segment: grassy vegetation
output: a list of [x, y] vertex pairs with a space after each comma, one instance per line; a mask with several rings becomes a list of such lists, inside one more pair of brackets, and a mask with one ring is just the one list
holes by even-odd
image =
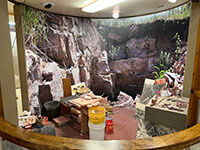
[[159, 59], [157, 65], [153, 66], [154, 72], [153, 72], [155, 79], [161, 79], [163, 78], [165, 73], [167, 72], [171, 72], [171, 68], [168, 66], [170, 66], [170, 62], [171, 56], [170, 56], [171, 54], [167, 52], [161, 51], [160, 54]]
[[174, 52], [175, 56], [172, 56], [170, 52], [165, 52], [161, 50], [157, 64], [158, 65], [153, 66], [154, 72], [153, 72], [155, 79], [159, 79], [163, 78], [165, 73], [168, 72], [172, 72], [171, 63], [175, 60], [177, 60], [178, 61], [181, 56], [181, 51], [182, 41], [180, 35], [177, 33], [176, 33], [173, 38], [175, 40], [176, 44], [176, 48]]
[[179, 34], [177, 32], [174, 37], [172, 38], [176, 40], [176, 45], [175, 54], [175, 58], [176, 56], [175, 60], [178, 60], [180, 57], [181, 53], [181, 49], [182, 41]]
[[134, 24], [140, 24], [152, 22], [158, 20], [168, 20], [183, 19], [189, 17], [190, 17], [191, 9], [191, 2], [188, 2], [188, 3], [176, 8], [166, 11], [160, 13], [156, 13], [151, 15], [142, 16], [129, 18], [119, 19], [93, 19], [93, 21], [97, 23], [98, 26], [102, 25], [114, 27], [125, 27]]
[[113, 45], [109, 48], [108, 52], [108, 56], [109, 60], [115, 60], [116, 57], [118, 52], [120, 51], [120, 47], [118, 46], [113, 46]]
[[46, 36], [46, 18], [45, 13], [32, 8], [24, 5], [23, 10], [23, 25], [25, 34], [28, 36], [27, 40], [32, 40], [32, 42], [36, 45], [38, 42], [40, 38], [45, 38]]

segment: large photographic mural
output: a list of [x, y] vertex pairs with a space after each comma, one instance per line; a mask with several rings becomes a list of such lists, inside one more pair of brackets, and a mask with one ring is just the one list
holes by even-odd
[[161, 13], [151, 15], [132, 18], [120, 19], [94, 19], [71, 17], [41, 11], [25, 6], [24, 5], [23, 17], [26, 55], [30, 108], [33, 113], [35, 108], [40, 108], [45, 101], [52, 100], [59, 100], [63, 96], [62, 83], [62, 78], [70, 77], [72, 85], [81, 82], [85, 82], [87, 86], [96, 94], [109, 96], [109, 100], [115, 100], [121, 90], [134, 98], [136, 94], [141, 94], [145, 78], [155, 79], [160, 77], [162, 72], [170, 71], [178, 73], [183, 79], [185, 60], [187, 49], [187, 40], [189, 23], [190, 9], [190, 2], [180, 7]]

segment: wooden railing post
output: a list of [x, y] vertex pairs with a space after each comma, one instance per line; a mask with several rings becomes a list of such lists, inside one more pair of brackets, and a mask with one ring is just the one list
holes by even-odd
[[0, 117], [4, 118], [3, 105], [2, 95], [1, 88], [1, 81], [0, 84]]
[[[1, 81], [0, 84], [0, 118], [4, 118], [3, 105], [2, 97], [1, 86]], [[0, 150], [3, 150], [2, 139], [2, 137], [0, 137]]]
[[195, 59], [193, 69], [192, 83], [192, 87], [191, 91], [189, 107], [188, 112], [188, 117], [187, 126], [189, 127], [195, 125], [197, 123], [198, 111], [199, 96], [198, 92], [200, 89], [200, 17], [199, 20], [198, 31], [197, 38], [195, 54]]
[[0, 136], [0, 150], [3, 150], [3, 146], [2, 139]]

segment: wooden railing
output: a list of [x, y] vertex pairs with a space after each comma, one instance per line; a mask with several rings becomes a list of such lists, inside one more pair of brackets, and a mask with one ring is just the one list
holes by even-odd
[[200, 95], [200, 63], [200, 18], [199, 16], [199, 21], [198, 30], [196, 46], [195, 53], [194, 64], [193, 69], [192, 80], [192, 84], [190, 98], [188, 113], [187, 126], [189, 127], [197, 123], [198, 117], [198, 110]]
[[152, 149], [173, 150], [177, 150], [185, 148], [190, 146], [196, 143], [200, 142], [200, 124], [195, 125], [195, 126], [185, 130], [171, 134], [152, 138], [133, 140], [115, 140], [101, 141], [85, 140], [81, 140], [69, 138], [51, 136], [49, 135], [45, 135], [25, 130], [26, 129], [19, 128], [14, 125], [10, 124], [9, 122], [2, 118], [0, 118], [0, 136], [4, 139], [21, 146], [32, 149], [39, 150], [68, 150], [66, 149], [73, 150], [100, 150], [98, 149], [107, 150], [117, 150], [140, 149]]
[[40, 134], [38, 133], [25, 130], [14, 125], [5, 120], [3, 116], [3, 109], [1, 91], [0, 87], [0, 137], [11, 142], [29, 149], [40, 150], [68, 150], [66, 149], [73, 150], [97, 150], [101, 149], [106, 150], [116, 150], [139, 149], [152, 149], [173, 150], [177, 150], [185, 148], [200, 142], [200, 123], [188, 129], [182, 131], [167, 135], [158, 137], [142, 139], [134, 140], [113, 140], [101, 141], [85, 140], [81, 140], [69, 138], [59, 137], [47, 135]]
[[194, 90], [193, 93], [194, 91], [194, 95], [198, 97], [199, 100], [200, 98], [200, 90]]

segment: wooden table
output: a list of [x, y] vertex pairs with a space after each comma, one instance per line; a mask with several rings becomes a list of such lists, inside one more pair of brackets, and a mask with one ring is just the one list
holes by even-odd
[[68, 114], [70, 113], [70, 109], [71, 109], [68, 102], [70, 100], [72, 100], [81, 97], [77, 95], [72, 95], [74, 96], [70, 96], [63, 98], [62, 98], [60, 102], [61, 102], [61, 116], [65, 116], [63, 115]]
[[71, 100], [68, 101], [68, 102], [81, 111], [81, 133], [82, 135], [88, 132], [89, 131], [88, 124], [88, 113], [87, 109], [88, 109], [87, 105], [90, 105], [94, 103], [102, 100], [104, 98], [100, 98], [93, 100], [85, 100], [84, 98], [80, 97], [79, 98]]

